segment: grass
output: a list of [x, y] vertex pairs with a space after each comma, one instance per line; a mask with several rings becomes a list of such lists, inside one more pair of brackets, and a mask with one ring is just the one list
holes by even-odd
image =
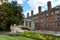
[[18, 36], [14, 36], [2, 35], [0, 33], [0, 40], [34, 40], [29, 38]]
[[55, 40], [60, 40], [60, 36], [55, 36]]

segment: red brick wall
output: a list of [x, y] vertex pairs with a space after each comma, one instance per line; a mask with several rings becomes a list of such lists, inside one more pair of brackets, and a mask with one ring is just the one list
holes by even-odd
[[[58, 16], [55, 12], [54, 10], [53, 12], [54, 14], [52, 16], [52, 11], [50, 10], [52, 10], [51, 6], [51, 2], [49, 1], [47, 4], [48, 8], [47, 12], [48, 14], [49, 15], [45, 17], [41, 17], [41, 16], [43, 12], [41, 10], [41, 6], [38, 7], [38, 14], [40, 14], [36, 17], [37, 18], [33, 17], [33, 10], [31, 11], [31, 15], [33, 18], [31, 19], [36, 21], [37, 21], [36, 24], [36, 29], [39, 30], [45, 30], [56, 31], [60, 31], [60, 27], [56, 27], [56, 22], [57, 24], [56, 17]], [[41, 25], [43, 23], [44, 24], [46, 22], [46, 18], [48, 18], [48, 27]], [[41, 20], [41, 19], [45, 19], [42, 23]], [[52, 23], [54, 23], [54, 26], [52, 28]], [[54, 20], [51, 18], [54, 17]], [[35, 18], [36, 19], [34, 19], [34, 18]], [[52, 20], [53, 20], [53, 21], [52, 22]]]

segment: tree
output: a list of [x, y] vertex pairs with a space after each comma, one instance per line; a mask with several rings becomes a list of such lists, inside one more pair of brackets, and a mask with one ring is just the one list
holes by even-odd
[[4, 3], [1, 5], [0, 6], [0, 25], [3, 25], [4, 30], [5, 28], [8, 29], [9, 29], [10, 25], [15, 24], [23, 23], [23, 18], [24, 18], [22, 13], [23, 11], [22, 7], [20, 5], [19, 6], [15, 0], [14, 2], [8, 3]]

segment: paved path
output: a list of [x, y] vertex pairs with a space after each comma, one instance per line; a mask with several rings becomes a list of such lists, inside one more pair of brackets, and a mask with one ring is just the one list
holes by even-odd
[[41, 30], [37, 30], [35, 31], [40, 33], [47, 34], [52, 34], [56, 36], [60, 36], [60, 31], [58, 32], [51, 31]]

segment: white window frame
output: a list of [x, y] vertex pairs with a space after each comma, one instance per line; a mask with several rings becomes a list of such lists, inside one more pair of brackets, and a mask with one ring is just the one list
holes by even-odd
[[58, 9], [56, 12], [55, 10], [55, 14], [58, 14], [59, 13]]
[[48, 17], [48, 12], [47, 15]]
[[55, 13], [52, 12], [51, 14], [53, 15]]

